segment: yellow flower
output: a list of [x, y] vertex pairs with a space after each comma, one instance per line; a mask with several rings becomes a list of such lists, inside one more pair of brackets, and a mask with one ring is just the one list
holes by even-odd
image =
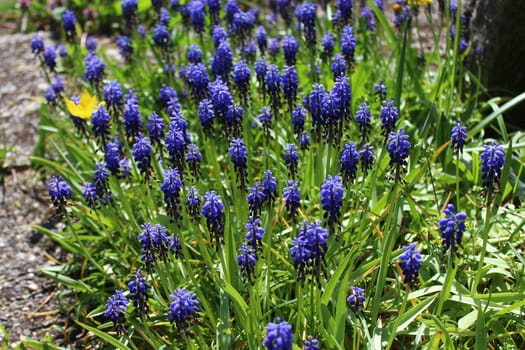
[[408, 0], [409, 4], [409, 5], [414, 6], [426, 6], [431, 4], [432, 2], [432, 0]]
[[65, 103], [68, 110], [70, 114], [78, 118], [86, 120], [91, 118], [92, 114], [98, 107], [98, 102], [96, 96], [92, 96], [86, 91], [84, 91], [81, 96], [78, 104], [64, 96]]

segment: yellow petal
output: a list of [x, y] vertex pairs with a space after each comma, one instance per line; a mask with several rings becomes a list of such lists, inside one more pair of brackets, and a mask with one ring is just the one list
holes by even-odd
[[64, 97], [65, 103], [68, 110], [71, 115], [76, 116], [80, 113], [78, 106], [75, 103], [75, 102], [70, 99], [66, 97]]

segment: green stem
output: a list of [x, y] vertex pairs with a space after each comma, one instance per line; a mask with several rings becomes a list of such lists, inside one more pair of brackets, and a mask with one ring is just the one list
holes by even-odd
[[477, 270], [474, 282], [472, 286], [471, 292], [473, 295], [477, 293], [477, 288], [481, 279], [484, 260], [485, 259], [486, 251], [491, 224], [490, 225], [491, 207], [491, 197], [490, 192], [487, 196], [486, 211], [484, 226], [482, 232], [482, 237], [483, 243], [480, 256]]

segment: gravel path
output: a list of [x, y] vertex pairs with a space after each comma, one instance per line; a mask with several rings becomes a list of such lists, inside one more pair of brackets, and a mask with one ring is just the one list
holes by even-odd
[[[30, 35], [20, 34], [10, 34], [0, 31], [0, 102], [0, 149], [6, 147], [7, 151], [5, 163], [0, 165], [0, 184], [4, 179], [4, 185], [0, 192], [0, 293], [0, 324], [10, 333], [9, 340], [12, 347], [23, 337], [39, 339], [46, 335], [56, 337], [57, 332], [52, 326], [60, 323], [61, 318], [55, 295], [55, 285], [49, 280], [38, 274], [40, 269], [51, 264], [46, 254], [55, 256], [56, 245], [34, 233], [32, 226], [42, 222], [48, 207], [46, 200], [46, 186], [29, 167], [29, 157], [38, 138], [37, 126], [40, 103], [46, 84], [30, 51]], [[6, 337], [0, 331], [0, 341]]]

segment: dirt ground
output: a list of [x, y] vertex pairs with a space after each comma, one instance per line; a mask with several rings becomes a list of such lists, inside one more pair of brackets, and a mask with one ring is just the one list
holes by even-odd
[[0, 324], [7, 330], [7, 335], [0, 332], [0, 342], [8, 337], [10, 346], [14, 346], [23, 337], [41, 339], [46, 335], [56, 337], [58, 333], [53, 326], [60, 324], [61, 320], [59, 307], [56, 301], [55, 284], [40, 274], [39, 270], [51, 264], [47, 256], [55, 256], [55, 244], [35, 233], [32, 226], [43, 222], [48, 206], [46, 185], [29, 167], [29, 157], [37, 140], [38, 112], [41, 103], [36, 96], [42, 96], [46, 85], [30, 50], [30, 35], [20, 34], [10, 34], [0, 30], [0, 102], [0, 147], [7, 150], [5, 162], [0, 165], [0, 267]]

